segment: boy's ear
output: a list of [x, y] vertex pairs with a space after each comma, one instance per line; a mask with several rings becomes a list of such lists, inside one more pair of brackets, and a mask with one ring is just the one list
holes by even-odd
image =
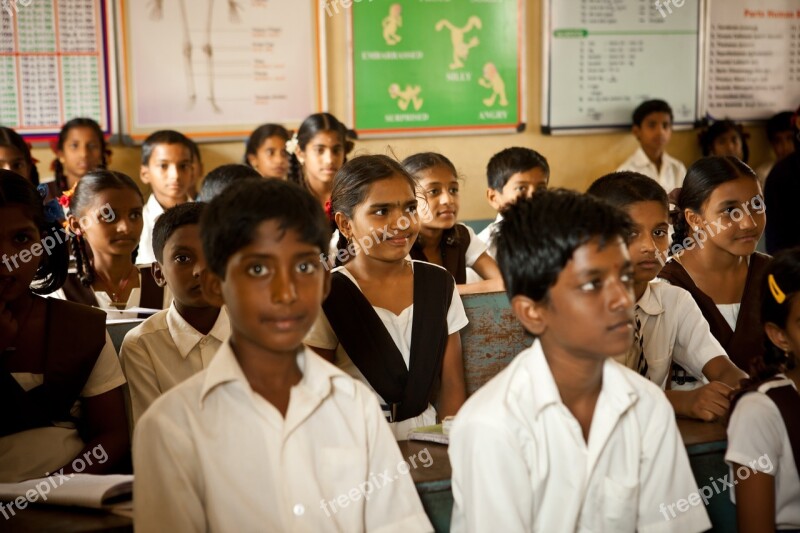
[[202, 271], [200, 278], [203, 296], [210, 305], [216, 307], [223, 307], [224, 302], [221, 285], [222, 280], [207, 268]]
[[639, 140], [640, 136], [641, 130], [640, 126], [636, 125], [633, 125], [631, 129], [632, 132], [636, 139]]
[[152, 264], [152, 275], [157, 285], [162, 288], [166, 286], [167, 282], [163, 272], [163, 269], [158, 261], [154, 261]]
[[323, 283], [323, 302], [329, 294], [331, 286], [331, 276], [330, 272], [327, 268], [323, 268], [324, 272], [323, 274], [324, 278]]
[[526, 296], [520, 295], [516, 295], [511, 300], [511, 306], [515, 315], [527, 331], [534, 335], [539, 336], [545, 332], [547, 326], [544, 314], [544, 303], [537, 302]]
[[494, 210], [499, 212], [501, 208], [501, 205], [497, 198], [499, 194], [497, 191], [490, 187], [488, 187], [486, 191], [486, 197], [488, 202]]
[[785, 331], [773, 323], [769, 322], [765, 324], [765, 331], [770, 341], [781, 350], [785, 352], [789, 351], [790, 347]]
[[352, 231], [350, 221], [344, 213], [336, 212], [334, 217], [337, 226], [340, 232], [346, 239], [350, 239], [352, 236]]
[[146, 184], [150, 184], [150, 182], [149, 167], [145, 165], [141, 165], [140, 168], [140, 178], [142, 182]]

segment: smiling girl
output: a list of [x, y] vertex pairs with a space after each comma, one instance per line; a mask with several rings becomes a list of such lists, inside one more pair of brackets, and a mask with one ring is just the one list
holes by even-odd
[[420, 261], [409, 261], [407, 257], [419, 231], [415, 180], [396, 162], [385, 155], [360, 156], [345, 164], [335, 179], [332, 194], [332, 208], [339, 231], [357, 253], [346, 265], [333, 270], [330, 293], [323, 305], [323, 311], [304, 343], [374, 389], [397, 439], [405, 439], [410, 429], [436, 423], [437, 411], [432, 405], [438, 397], [438, 418], [456, 414], [466, 397], [459, 332], [468, 322], [452, 276], [443, 268]]

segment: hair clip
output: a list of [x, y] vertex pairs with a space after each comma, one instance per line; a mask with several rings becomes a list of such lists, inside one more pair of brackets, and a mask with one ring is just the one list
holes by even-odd
[[58, 204], [65, 208], [69, 208], [71, 203], [71, 199], [74, 193], [74, 188], [66, 191], [58, 198]]
[[778, 304], [783, 304], [786, 299], [786, 295], [780, 288], [777, 282], [772, 274], [768, 274], [768, 283], [770, 291], [773, 297]]
[[330, 200], [327, 200], [324, 205], [324, 210], [327, 217], [330, 221], [335, 221], [332, 208], [332, 204]]
[[290, 154], [294, 154], [296, 150], [299, 142], [296, 131], [292, 136], [290, 140], [286, 141], [285, 147], [286, 151]]

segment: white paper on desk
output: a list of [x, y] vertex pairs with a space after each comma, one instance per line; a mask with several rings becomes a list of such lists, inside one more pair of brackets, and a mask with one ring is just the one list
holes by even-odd
[[[0, 483], [0, 500], [9, 501], [21, 497], [32, 502], [58, 505], [77, 506], [95, 508], [101, 508], [113, 501], [130, 499], [132, 495], [133, 475], [108, 475], [71, 474], [63, 476], [54, 476], [29, 480], [18, 483]], [[29, 499], [26, 493], [32, 489], [37, 495]]]

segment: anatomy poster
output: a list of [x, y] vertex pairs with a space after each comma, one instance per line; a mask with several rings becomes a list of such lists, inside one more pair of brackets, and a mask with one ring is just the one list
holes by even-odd
[[163, 128], [178, 129], [198, 139], [247, 136], [255, 125], [267, 122], [296, 124], [323, 106], [320, 79], [319, 41], [323, 39], [319, 5], [315, 0], [119, 0], [125, 97], [123, 113], [125, 133], [138, 142], [152, 131]]
[[350, 36], [352, 43], [352, 121], [359, 134], [386, 135], [400, 133], [414, 134], [494, 129], [515, 130], [524, 119], [522, 105], [524, 0], [445, 0], [437, 2], [421, 2], [417, 0], [383, 0], [353, 3], [351, 11]]

